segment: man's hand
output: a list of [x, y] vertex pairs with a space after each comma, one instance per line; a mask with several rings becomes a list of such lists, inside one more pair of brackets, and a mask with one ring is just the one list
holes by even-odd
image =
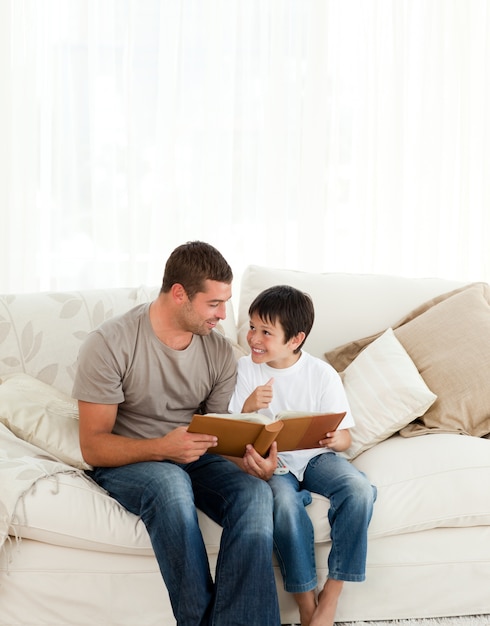
[[186, 427], [178, 427], [162, 438], [162, 454], [165, 459], [184, 464], [198, 460], [210, 447], [215, 447], [218, 440], [216, 436], [196, 433], [189, 433]]
[[264, 458], [254, 449], [252, 445], [247, 445], [243, 460], [243, 470], [247, 473], [267, 481], [271, 478], [277, 466], [277, 445], [274, 441], [270, 449], [268, 457]]
[[272, 378], [263, 385], [258, 386], [245, 401], [242, 410], [242, 412], [246, 413], [258, 411], [260, 409], [268, 408], [273, 396], [273, 385], [274, 379]]

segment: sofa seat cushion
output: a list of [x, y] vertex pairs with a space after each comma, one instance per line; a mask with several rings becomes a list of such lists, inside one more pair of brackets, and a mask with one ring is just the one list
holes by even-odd
[[[143, 522], [136, 516], [125, 509], [82, 471], [58, 460], [46, 451], [18, 437], [4, 425], [0, 423], [0, 464], [2, 468], [15, 470], [26, 486], [20, 492], [18, 483], [7, 481], [2, 486], [0, 497], [0, 517], [10, 522], [9, 535], [45, 542], [50, 544], [97, 551], [127, 554], [152, 555], [153, 551], [149, 537]], [[219, 552], [220, 528], [198, 510], [200, 522], [211, 552]]]
[[[369, 531], [369, 538], [375, 538], [436, 528], [480, 526], [490, 524], [490, 490], [486, 488], [490, 480], [490, 443], [488, 439], [451, 434], [426, 435], [407, 439], [397, 434], [359, 455], [352, 463], [367, 475], [372, 484], [377, 486], [378, 494]], [[309, 507], [309, 513], [313, 520], [315, 531], [315, 541], [319, 543], [330, 541], [329, 527], [325, 520], [325, 505], [328, 501], [320, 495], [313, 494], [313, 500]]]
[[433, 528], [490, 525], [490, 491], [487, 487], [490, 483], [490, 443], [488, 439], [452, 434], [442, 434], [421, 435], [421, 436], [407, 439], [397, 434], [360, 455], [352, 462], [378, 487], [378, 496], [369, 532], [372, 537], [420, 531]]
[[[490, 440], [471, 437], [440, 434], [407, 439], [396, 435], [361, 454], [353, 462], [379, 489], [369, 533], [372, 538], [441, 527], [471, 526], [490, 524], [490, 491], [483, 486], [490, 484]], [[34, 488], [24, 495], [17, 518], [11, 529], [11, 534], [59, 545], [98, 551], [131, 554], [153, 554], [145, 526], [138, 517], [128, 512], [94, 483], [78, 473], [68, 473], [45, 478], [37, 482]], [[327, 519], [328, 501], [320, 495], [314, 495], [312, 504], [307, 509], [313, 521], [317, 543], [329, 541], [329, 525]], [[199, 511], [199, 519], [209, 553], [217, 555], [221, 534], [220, 527]], [[19, 446], [26, 445], [32, 456], [32, 445], [20, 440], [10, 433], [0, 439], [0, 448], [8, 443], [8, 437], [13, 438], [20, 454]]]
[[[61, 546], [111, 553], [147, 555], [153, 555], [151, 542], [145, 526], [139, 517], [126, 510], [100, 487], [83, 476], [71, 473], [51, 476], [37, 482], [35, 489], [25, 495], [22, 505], [18, 510], [18, 516], [11, 529], [12, 535]], [[220, 527], [199, 510], [198, 512], [199, 522], [210, 554], [218, 554], [221, 532]]]

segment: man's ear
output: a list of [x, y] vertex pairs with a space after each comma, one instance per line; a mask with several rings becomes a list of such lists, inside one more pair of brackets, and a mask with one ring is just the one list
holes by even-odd
[[173, 298], [176, 302], [180, 303], [184, 302], [187, 298], [187, 295], [185, 290], [183, 286], [179, 283], [176, 283], [172, 285], [171, 289], [171, 293]]

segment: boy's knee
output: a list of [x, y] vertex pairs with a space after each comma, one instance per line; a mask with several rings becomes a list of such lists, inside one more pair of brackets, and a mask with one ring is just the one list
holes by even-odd
[[293, 511], [297, 507], [305, 507], [312, 503], [312, 497], [310, 492], [306, 490], [301, 490], [297, 492], [290, 490], [286, 490], [274, 493], [274, 511]]
[[359, 502], [363, 503], [367, 506], [372, 505], [375, 501], [377, 492], [376, 487], [370, 484], [366, 477], [360, 475], [356, 481], [353, 491], [353, 495], [355, 499]]

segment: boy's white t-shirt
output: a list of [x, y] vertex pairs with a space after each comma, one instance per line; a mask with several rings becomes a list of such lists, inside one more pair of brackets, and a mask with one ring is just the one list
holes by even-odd
[[[238, 372], [235, 390], [229, 405], [229, 412], [234, 413], [242, 412], [243, 404], [257, 386], [264, 385], [273, 377], [273, 397], [268, 409], [259, 409], [259, 413], [275, 418], [276, 414], [282, 411], [329, 412], [347, 412], [338, 428], [349, 428], [355, 425], [354, 421], [340, 376], [330, 364], [302, 350], [299, 360], [290, 367], [281, 369], [271, 367], [266, 364], [255, 364], [250, 355], [240, 358], [238, 362]], [[279, 453], [281, 459], [298, 479], [302, 481], [305, 469], [310, 459], [319, 454], [330, 451], [324, 447], [312, 449]]]

